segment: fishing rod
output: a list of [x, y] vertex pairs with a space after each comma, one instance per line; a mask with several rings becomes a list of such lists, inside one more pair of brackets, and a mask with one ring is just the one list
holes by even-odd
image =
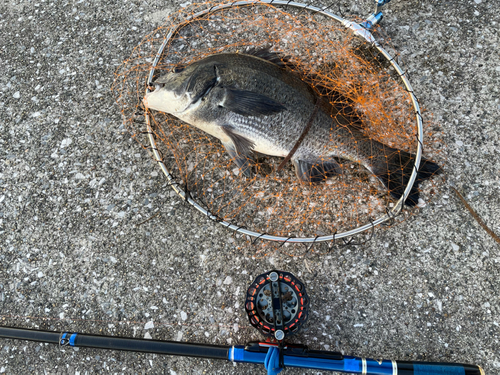
[[304, 285], [292, 273], [274, 270], [258, 276], [247, 290], [245, 309], [251, 325], [269, 338], [266, 342], [250, 342], [245, 345], [226, 346], [131, 338], [94, 335], [72, 332], [57, 332], [8, 327], [0, 327], [0, 338], [28, 340], [56, 344], [62, 347], [83, 347], [114, 350], [118, 350], [225, 360], [238, 363], [250, 363], [264, 365], [268, 375], [276, 375], [286, 367], [334, 371], [353, 374], [374, 375], [485, 375], [484, 371], [480, 366], [467, 364], [384, 360], [377, 360], [352, 356], [346, 356], [338, 352], [309, 349], [306, 345], [285, 343], [285, 339], [297, 333], [307, 320], [309, 308], [309, 299]]

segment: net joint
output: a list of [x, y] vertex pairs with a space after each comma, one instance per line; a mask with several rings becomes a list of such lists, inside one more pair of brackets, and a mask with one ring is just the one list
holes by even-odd
[[253, 245], [255, 245], [257, 240], [258, 240], [262, 237], [268, 234], [265, 232], [261, 234], [257, 237], [250, 243]]
[[291, 236], [286, 239], [287, 240], [282, 241], [278, 248], [284, 247], [282, 246], [290, 240], [291, 239], [296, 237], [293, 236]]
[[316, 235], [314, 239], [311, 243], [310, 246], [308, 246], [305, 244], [304, 244], [306, 247], [306, 251], [300, 256], [304, 256], [311, 251], [312, 247], [315, 245], [317, 240], [320, 236], [318, 235]]

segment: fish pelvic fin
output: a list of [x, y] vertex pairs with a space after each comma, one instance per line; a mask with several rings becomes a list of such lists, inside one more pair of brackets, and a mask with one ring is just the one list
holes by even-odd
[[249, 91], [230, 88], [226, 88], [223, 101], [220, 105], [228, 110], [243, 116], [255, 116], [272, 115], [280, 112], [286, 109], [283, 105], [264, 95]]
[[342, 173], [342, 170], [339, 164], [333, 159], [321, 160], [323, 159], [314, 159], [310, 160], [296, 159], [292, 158], [292, 162], [295, 167], [296, 174], [299, 179], [305, 182], [309, 182], [316, 183], [324, 181], [328, 178]]
[[230, 142], [223, 142], [224, 147], [234, 162], [241, 170], [243, 174], [247, 177], [251, 177], [252, 173], [251, 166], [253, 163], [252, 153], [254, 145], [252, 141], [245, 137], [239, 134], [235, 133], [233, 127], [225, 125], [221, 127], [225, 134], [230, 138]]
[[[398, 199], [403, 195], [409, 181], [414, 168], [415, 155], [404, 151], [385, 146], [383, 147], [385, 158], [375, 158], [375, 162], [372, 166], [372, 171], [377, 178], [384, 184], [393, 198]], [[416, 179], [405, 202], [406, 205], [412, 207], [418, 203], [419, 197], [419, 191], [418, 187], [421, 182], [430, 178], [434, 175], [439, 174], [443, 171], [440, 166], [434, 162], [422, 158], [417, 175]]]

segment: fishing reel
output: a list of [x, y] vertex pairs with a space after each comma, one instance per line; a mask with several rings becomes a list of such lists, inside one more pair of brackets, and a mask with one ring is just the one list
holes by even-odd
[[309, 299], [306, 292], [304, 284], [297, 279], [294, 275], [288, 272], [273, 270], [258, 276], [249, 287], [246, 295], [245, 308], [251, 325], [256, 328], [264, 335], [281, 342], [286, 338], [298, 332], [308, 318], [309, 308]]

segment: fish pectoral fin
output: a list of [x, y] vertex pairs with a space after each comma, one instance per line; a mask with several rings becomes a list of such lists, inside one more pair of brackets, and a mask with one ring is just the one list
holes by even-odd
[[252, 141], [245, 137], [234, 132], [233, 127], [225, 125], [221, 127], [225, 134], [230, 138], [230, 142], [225, 143], [223, 142], [224, 147], [235, 163], [242, 171], [245, 176], [250, 177], [251, 175], [251, 166], [253, 159], [251, 155], [254, 145]]
[[292, 162], [295, 167], [296, 173], [298, 178], [303, 181], [315, 183], [323, 181], [327, 178], [343, 173], [341, 167], [334, 159], [323, 160], [319, 159], [313, 160], [309, 160], [293, 159], [292, 157]]
[[255, 116], [270, 115], [278, 113], [287, 109], [283, 105], [264, 95], [250, 91], [228, 88], [225, 89], [224, 98], [220, 105], [225, 108], [231, 111], [244, 116]]

